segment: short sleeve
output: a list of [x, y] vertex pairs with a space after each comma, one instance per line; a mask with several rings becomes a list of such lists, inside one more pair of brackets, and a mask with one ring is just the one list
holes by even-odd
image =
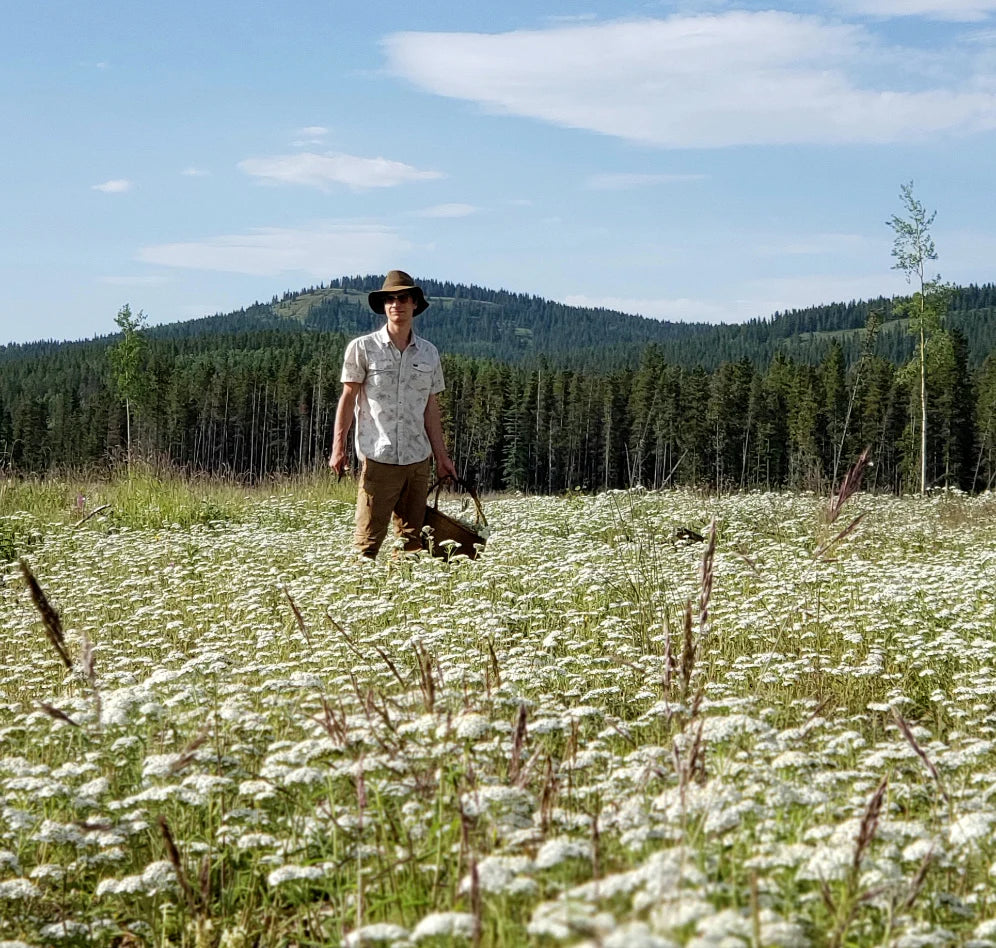
[[444, 390], [445, 386], [441, 360], [437, 359], [433, 374], [430, 390], [431, 394], [438, 394]]
[[354, 339], [348, 344], [345, 352], [343, 366], [340, 381], [344, 383], [349, 382], [365, 382], [367, 374], [367, 361], [365, 352], [359, 343], [359, 339]]

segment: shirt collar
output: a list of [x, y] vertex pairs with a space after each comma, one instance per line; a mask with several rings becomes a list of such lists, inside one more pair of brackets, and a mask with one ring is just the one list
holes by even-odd
[[[377, 333], [378, 338], [381, 343], [386, 346], [393, 344], [388, 333], [386, 323]], [[411, 331], [411, 338], [409, 344], [409, 348], [413, 348], [417, 350], [419, 347], [419, 338], [413, 328]]]

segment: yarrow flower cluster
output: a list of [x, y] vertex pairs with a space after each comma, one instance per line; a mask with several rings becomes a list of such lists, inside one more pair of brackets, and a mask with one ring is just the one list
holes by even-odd
[[[60, 612], [72, 670], [58, 658], [16, 570], [0, 576], [0, 622], [5, 630], [0, 711], [0, 939], [47, 944], [105, 938], [105, 931], [245, 948], [279, 932], [307, 931], [316, 941], [397, 948], [492, 939], [633, 948], [759, 943], [799, 947], [852, 912], [861, 937], [894, 945], [996, 942], [986, 909], [996, 867], [994, 847], [996, 605], [984, 593], [996, 583], [996, 502], [992, 497], [850, 498], [861, 525], [839, 539], [819, 497], [795, 495], [708, 497], [684, 492], [617, 491], [563, 498], [507, 497], [493, 501], [488, 545], [477, 560], [385, 555], [374, 563], [352, 559], [350, 505], [275, 493], [248, 505], [243, 520], [148, 531], [89, 521], [78, 529], [40, 524], [31, 564]], [[222, 885], [267, 906], [268, 935], [256, 917], [223, 916]]]

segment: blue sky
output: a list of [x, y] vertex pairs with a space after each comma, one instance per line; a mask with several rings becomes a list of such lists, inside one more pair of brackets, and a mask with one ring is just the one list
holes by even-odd
[[660, 318], [734, 322], [795, 307], [904, 292], [904, 279], [892, 269], [890, 215], [900, 212], [899, 186], [908, 180], [935, 218], [936, 272], [956, 283], [996, 281], [996, 0], [818, 0], [794, 3], [531, 0], [344, 3], [290, 0], [283, 3], [102, 0], [97, 4], [41, 0], [7, 9], [0, 44], [0, 115], [5, 133], [0, 168], [0, 343], [103, 335], [124, 302], [156, 324], [223, 312], [343, 275], [402, 268], [416, 275], [524, 292], [580, 305], [602, 305]]

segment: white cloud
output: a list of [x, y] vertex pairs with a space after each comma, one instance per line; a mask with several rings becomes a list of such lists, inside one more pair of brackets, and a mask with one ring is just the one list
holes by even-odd
[[304, 127], [298, 130], [298, 133], [301, 137], [291, 143], [296, 148], [301, 148], [309, 146], [320, 146], [324, 144], [329, 133], [329, 129], [323, 126], [314, 125]]
[[428, 218], [460, 218], [472, 215], [477, 212], [478, 208], [473, 205], [462, 203], [445, 203], [425, 208], [418, 212], [418, 216]]
[[369, 158], [331, 153], [322, 155], [306, 152], [299, 154], [247, 159], [237, 165], [242, 171], [264, 181], [304, 185], [326, 190], [330, 184], [342, 184], [355, 189], [393, 187], [407, 182], [442, 178], [443, 174], [433, 171], [421, 171], [407, 164], [379, 157]]
[[589, 176], [585, 183], [586, 188], [593, 190], [606, 190], [615, 191], [628, 190], [660, 184], [683, 183], [703, 180], [707, 177], [701, 174], [603, 173]]
[[[918, 139], [940, 130], [969, 131], [996, 127], [996, 94], [984, 90], [985, 78], [976, 76], [968, 86], [929, 84], [924, 74], [912, 77], [921, 88], [903, 88], [899, 70], [884, 66], [900, 61], [909, 73], [918, 63], [901, 49], [881, 47], [863, 27], [788, 13], [735, 11], [722, 14], [607, 23], [495, 34], [398, 32], [382, 42], [390, 69], [431, 93], [472, 101], [494, 112], [544, 120], [562, 126], [588, 130], [637, 142], [670, 148], [717, 147], [754, 144], [888, 142]], [[967, 68], [961, 57], [946, 62], [951, 71]], [[968, 0], [955, 0], [964, 10]]]
[[296, 229], [282, 228], [262, 228], [246, 234], [224, 235], [203, 240], [149, 246], [139, 250], [138, 259], [144, 262], [200, 270], [232, 272], [257, 276], [275, 276], [282, 273], [298, 272], [314, 276], [324, 276], [330, 273], [369, 272], [382, 268], [412, 247], [392, 229], [383, 226], [346, 223], [326, 223]]
[[931, 19], [956, 22], [979, 21], [996, 11], [996, 0], [837, 0], [836, 6], [844, 12], [875, 17], [890, 17], [919, 16]]
[[90, 189], [106, 193], [122, 193], [131, 190], [133, 186], [132, 182], [126, 179], [112, 179], [100, 184], [92, 185]]
[[195, 177], [204, 177], [211, 174], [207, 171], [193, 166], [189, 166], [181, 171], [182, 176]]

